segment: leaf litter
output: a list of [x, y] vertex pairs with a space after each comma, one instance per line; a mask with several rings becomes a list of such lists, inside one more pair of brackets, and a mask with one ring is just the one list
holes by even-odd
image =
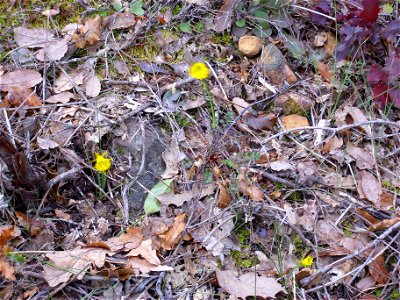
[[[68, 294], [72, 298], [105, 299], [109, 296], [165, 299], [182, 298], [204, 299], [227, 298], [310, 298], [395, 299], [398, 295], [397, 273], [399, 217], [399, 83], [398, 21], [390, 8], [375, 1], [353, 1], [345, 5], [338, 3], [334, 9], [330, 1], [204, 1], [116, 1], [98, 4], [81, 1], [71, 4], [67, 1], [51, 7], [29, 1], [20, 6], [11, 3], [8, 8], [13, 26], [1, 26], [2, 42], [0, 61], [0, 157], [1, 183], [0, 274], [3, 280], [0, 299], [40, 299]], [[208, 78], [198, 80], [189, 76], [188, 69], [195, 63], [204, 63]], [[112, 167], [99, 172], [95, 167], [96, 154], [107, 155]], [[239, 41], [254, 41], [256, 48], [251, 54], [240, 48]], [[14, 19], [22, 11], [30, 17]]]

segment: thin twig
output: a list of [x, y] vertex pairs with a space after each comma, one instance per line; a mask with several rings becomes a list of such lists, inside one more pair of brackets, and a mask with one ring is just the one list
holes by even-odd
[[[314, 273], [310, 276], [303, 279], [301, 281], [302, 286], [306, 286], [308, 285], [315, 279], [322, 274], [324, 274], [328, 272], [334, 268], [334, 267], [363, 253], [373, 247], [377, 245], [392, 233], [399, 229], [400, 229], [400, 222], [397, 222], [397, 223], [390, 227], [383, 233], [379, 236], [372, 242], [360, 249], [352, 253], [325, 266]], [[308, 291], [314, 291], [312, 290], [314, 289], [310, 290]]]

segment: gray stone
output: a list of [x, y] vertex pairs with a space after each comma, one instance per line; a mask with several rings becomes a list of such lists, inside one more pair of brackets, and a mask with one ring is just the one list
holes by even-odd
[[[114, 141], [114, 150], [117, 147], [122, 147], [131, 153], [132, 161], [132, 165], [129, 173], [133, 178], [137, 178], [136, 182], [131, 187], [128, 193], [130, 210], [130, 212], [135, 214], [142, 212], [144, 200], [147, 195], [147, 191], [140, 186], [141, 185], [150, 190], [157, 182], [161, 180], [161, 176], [165, 170], [165, 164], [162, 155], [165, 148], [164, 138], [159, 127], [155, 125], [146, 124], [142, 124], [136, 119], [130, 119], [125, 121], [128, 131], [128, 136], [126, 139], [116, 138]], [[144, 150], [144, 162], [143, 167], [138, 177], [137, 177], [142, 163], [143, 148]], [[144, 133], [143, 135], [142, 129], [144, 129]]]

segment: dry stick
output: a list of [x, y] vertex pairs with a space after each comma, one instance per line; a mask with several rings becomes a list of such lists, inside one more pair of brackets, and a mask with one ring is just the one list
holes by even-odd
[[106, 196], [106, 197], [115, 207], [120, 209], [121, 208], [120, 205], [117, 204], [105, 191], [90, 178], [86, 173], [81, 171], [81, 174], [83, 174], [96, 188]]
[[333, 17], [322, 13], [318, 11], [312, 10], [308, 8], [300, 6], [293, 4], [291, 4], [292, 7], [303, 10], [316, 14], [317, 14], [326, 18], [327, 18], [336, 22], [336, 19]]
[[400, 124], [399, 124], [395, 122], [380, 120], [371, 120], [373, 121], [368, 121], [351, 124], [335, 128], [329, 127], [310, 126], [294, 128], [286, 130], [283, 131], [273, 135], [265, 139], [262, 143], [265, 144], [272, 140], [296, 131], [307, 130], [325, 130], [330, 131], [332, 132], [332, 136], [336, 134], [341, 131], [348, 129], [359, 127], [365, 125], [376, 125], [374, 124], [383, 125], [394, 126], [400, 128]]
[[[360, 268], [363, 268], [371, 263], [375, 260], [386, 251], [387, 248], [390, 247], [390, 244], [397, 239], [400, 233], [398, 233], [386, 247], [382, 249], [379, 253], [372, 257], [371, 256], [373, 255], [369, 255], [368, 257], [362, 265], [352, 270], [329, 282], [320, 286], [313, 288], [307, 291], [310, 292], [317, 291], [318, 289], [325, 288], [325, 287], [335, 283], [339, 280], [346, 277], [355, 272], [359, 273]], [[355, 274], [353, 278], [356, 276]]]
[[16, 146], [14, 138], [12, 131], [11, 125], [6, 111], [3, 107], [4, 118], [5, 118], [7, 130], [8, 130], [11, 141], [11, 142], [14, 146], [15, 148]]
[[46, 186], [47, 188], [46, 192], [42, 198], [38, 208], [34, 217], [32, 221], [31, 225], [33, 225], [35, 220], [37, 219], [47, 197], [52, 187], [56, 184], [64, 180], [72, 178], [75, 174], [81, 170], [81, 167], [74, 167], [68, 171], [58, 175], [48, 182]]
[[[375, 246], [396, 230], [400, 229], [400, 222], [396, 222], [393, 226], [389, 227], [386, 231], [376, 238], [374, 241], [353, 253], [350, 254], [342, 258], [337, 260], [330, 264], [325, 266], [312, 275], [303, 279], [300, 281], [302, 285], [303, 286], [307, 286], [309, 284], [320, 275], [328, 272], [336, 266], [361, 254], [362, 253]], [[314, 291], [314, 289], [312, 289], [308, 291]]]

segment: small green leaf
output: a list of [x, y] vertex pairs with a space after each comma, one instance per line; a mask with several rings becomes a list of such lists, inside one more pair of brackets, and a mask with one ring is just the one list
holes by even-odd
[[187, 33], [192, 33], [192, 31], [191, 26], [189, 22], [183, 22], [185, 23], [180, 23], [179, 26], [180, 31]]
[[262, 38], [266, 38], [270, 36], [271, 36], [272, 32], [272, 29], [270, 28], [267, 29], [255, 28], [253, 31], [256, 36]]
[[155, 186], [154, 184], [153, 188], [149, 191], [149, 193], [146, 198], [144, 204], [144, 210], [146, 214], [151, 214], [160, 211], [160, 203], [157, 199], [158, 196], [166, 192], [172, 192], [173, 190], [171, 186], [172, 183], [174, 179], [167, 179], [159, 181]]
[[22, 263], [26, 261], [24, 257], [20, 254], [16, 254], [16, 253], [11, 252], [6, 255], [10, 260], [15, 262]]
[[383, 7], [383, 13], [387, 13], [389, 14], [393, 13], [394, 9], [393, 10], [393, 5], [389, 4], [384, 4]]
[[254, 17], [255, 17], [257, 22], [261, 27], [265, 29], [270, 27], [270, 24], [266, 21], [269, 20], [269, 15], [263, 10], [257, 10], [256, 12], [255, 10]]
[[244, 19], [240, 19], [235, 22], [236, 26], [240, 27], [244, 27], [246, 24], [246, 20]]
[[200, 32], [202, 31], [204, 26], [202, 22], [198, 21], [200, 22], [197, 22], [194, 26], [196, 32]]
[[123, 5], [122, 7], [121, 3], [117, 2], [114, 2], [113, 5], [114, 10], [119, 11], [121, 11], [123, 9]]
[[130, 5], [130, 12], [134, 14], [139, 16], [143, 16], [145, 12], [144, 13], [143, 6], [143, 1], [141, 0], [133, 2]]

